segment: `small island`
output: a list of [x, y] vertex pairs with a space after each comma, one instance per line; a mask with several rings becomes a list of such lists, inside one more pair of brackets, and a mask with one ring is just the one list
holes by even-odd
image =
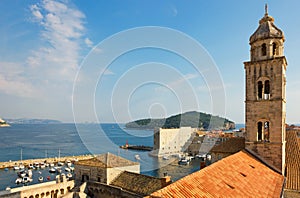
[[10, 125], [4, 120], [0, 118], [0, 127], [9, 127]]
[[187, 112], [182, 114], [178, 114], [167, 118], [157, 119], [142, 119], [127, 123], [125, 127], [129, 129], [143, 129], [166, 128], [176, 128], [185, 127], [189, 126], [193, 128], [197, 128], [205, 130], [210, 130], [214, 129], [221, 130], [228, 130], [235, 129], [235, 123], [232, 121], [226, 118], [224, 118], [201, 112], [191, 111], [192, 112]]

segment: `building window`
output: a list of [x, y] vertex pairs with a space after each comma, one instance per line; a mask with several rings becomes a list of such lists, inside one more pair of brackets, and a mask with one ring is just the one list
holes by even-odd
[[258, 84], [258, 99], [262, 99], [263, 86], [262, 81], [259, 81]]
[[268, 121], [261, 122], [261, 121], [257, 123], [257, 141], [259, 141], [270, 142], [270, 122]]
[[277, 55], [277, 48], [276, 43], [274, 43], [272, 44], [273, 48], [273, 55]]
[[257, 84], [257, 96], [258, 100], [269, 100], [270, 98], [270, 89], [271, 91], [270, 85], [270, 81], [268, 80], [264, 80], [266, 81], [258, 81]]
[[262, 141], [262, 128], [263, 130], [262, 126], [262, 122], [258, 122], [257, 125], [257, 141]]
[[264, 141], [269, 142], [269, 122], [267, 121], [265, 122], [264, 123]]
[[264, 94], [265, 98], [263, 98], [267, 100], [270, 99], [270, 82], [271, 81], [267, 80], [266, 79], [265, 84]]
[[266, 43], [262, 44], [261, 51], [262, 56], [266, 56], [267, 52], [266, 44], [264, 44]]

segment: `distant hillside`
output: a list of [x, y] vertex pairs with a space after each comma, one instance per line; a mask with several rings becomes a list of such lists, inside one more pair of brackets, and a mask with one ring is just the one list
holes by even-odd
[[47, 119], [31, 119], [25, 118], [21, 118], [19, 119], [6, 119], [7, 123], [14, 124], [57, 124], [61, 123], [61, 122], [57, 120]]
[[165, 119], [142, 119], [127, 123], [125, 128], [138, 129], [153, 129], [157, 127], [164, 128], [177, 128], [187, 126], [191, 126], [192, 128], [213, 129], [218, 129], [225, 130], [234, 129], [236, 124], [232, 121], [228, 120], [228, 119], [217, 116], [213, 116], [213, 115], [200, 112], [193, 111], [191, 112], [187, 112], [185, 113], [172, 116]]

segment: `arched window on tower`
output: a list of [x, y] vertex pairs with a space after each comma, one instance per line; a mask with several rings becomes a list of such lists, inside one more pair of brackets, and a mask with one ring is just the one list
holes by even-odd
[[269, 100], [270, 98], [270, 81], [268, 80], [266, 80], [264, 84], [265, 88], [264, 89], [264, 98], [265, 100]]
[[277, 55], [277, 47], [276, 43], [274, 43], [272, 44], [273, 48], [273, 55]]
[[267, 48], [265, 43], [263, 44], [262, 45], [261, 50], [261, 54], [262, 56], [266, 56], [267, 52]]
[[262, 122], [258, 122], [257, 125], [257, 141], [262, 141], [262, 133], [263, 129], [262, 131], [263, 127]]
[[264, 140], [265, 142], [269, 142], [269, 135], [270, 137], [269, 130], [270, 132], [269, 127], [269, 123], [270, 122], [266, 121], [264, 123]]
[[263, 90], [263, 86], [262, 81], [258, 81], [257, 87], [258, 89], [258, 96], [257, 94], [258, 98], [258, 99], [262, 99], [262, 96], [263, 92], [262, 94]]

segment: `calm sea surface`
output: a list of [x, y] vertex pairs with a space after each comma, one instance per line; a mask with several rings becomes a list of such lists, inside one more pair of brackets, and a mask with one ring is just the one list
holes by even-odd
[[[139, 161], [141, 165], [141, 173], [161, 178], [166, 171], [171, 176], [173, 180], [177, 180], [182, 177], [195, 171], [199, 170], [199, 161], [195, 160], [188, 166], [178, 166], [175, 159], [165, 160], [149, 157], [148, 152], [142, 151], [121, 150], [118, 146], [123, 145], [127, 142], [134, 145], [138, 145], [153, 146], [153, 130], [126, 130], [122, 124], [81, 124], [77, 125], [73, 124], [15, 124], [10, 127], [0, 128], [0, 161], [41, 158], [50, 157], [67, 156], [73, 156], [87, 154], [100, 154], [108, 152], [118, 155], [136, 162], [135, 155], [139, 155], [141, 159]], [[16, 172], [12, 170], [6, 171], [0, 169], [0, 190], [4, 190], [7, 186], [16, 187], [14, 183], [17, 176]], [[53, 180], [56, 174], [49, 174], [47, 167], [46, 169], [33, 171], [33, 183], [38, 183], [38, 176], [42, 175], [45, 179], [49, 175]], [[243, 126], [236, 125], [238, 128]]]

